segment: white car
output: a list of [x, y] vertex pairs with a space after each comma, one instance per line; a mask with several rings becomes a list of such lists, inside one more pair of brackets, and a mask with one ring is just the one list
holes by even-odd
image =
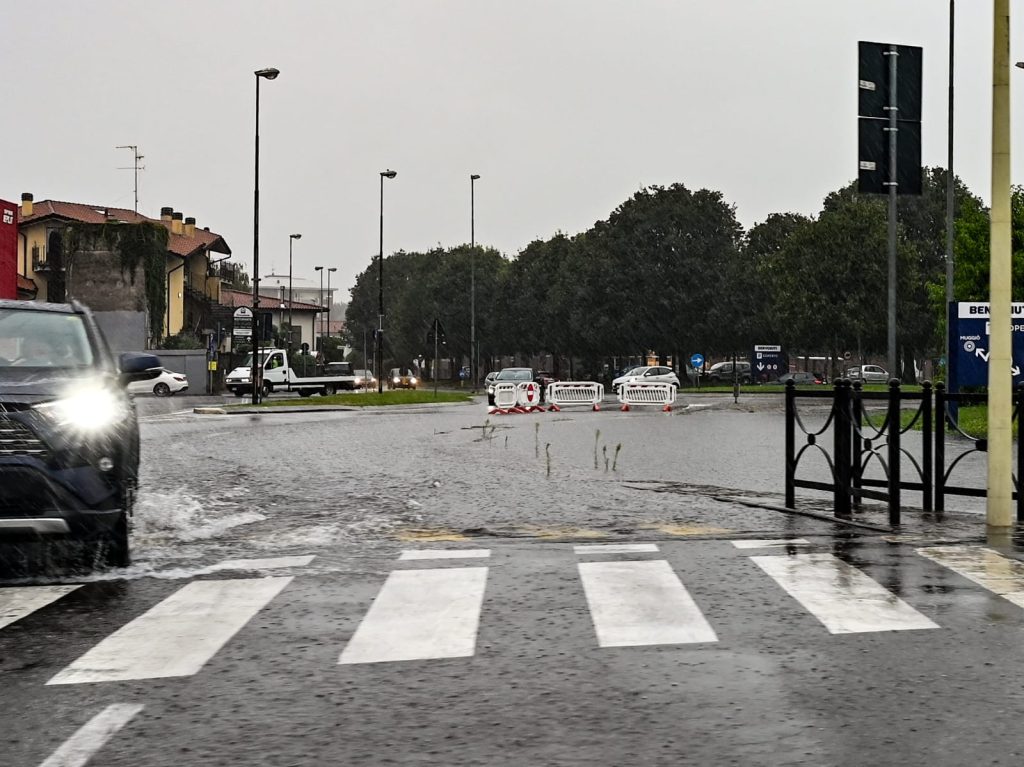
[[140, 381], [129, 384], [127, 388], [130, 393], [137, 394], [151, 393], [159, 397], [169, 396], [188, 389], [188, 381], [185, 375], [170, 370], [166, 368], [162, 368], [159, 376], [150, 380]]
[[612, 389], [617, 394], [620, 386], [624, 383], [631, 382], [653, 382], [670, 383], [678, 388], [680, 383], [676, 374], [671, 368], [664, 366], [643, 366], [633, 368], [612, 381]]

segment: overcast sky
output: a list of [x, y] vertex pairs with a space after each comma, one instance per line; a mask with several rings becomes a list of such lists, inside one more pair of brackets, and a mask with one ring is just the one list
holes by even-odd
[[[678, 183], [721, 190], [746, 228], [779, 211], [817, 212], [824, 195], [856, 175], [857, 40], [892, 42], [924, 47], [923, 162], [945, 165], [948, 11], [946, 0], [493, 0], [342, 0], [138, 2], [4, 0], [3, 15], [0, 196], [17, 202], [21, 195], [132, 208], [131, 154], [118, 144], [137, 144], [144, 156], [139, 211], [155, 217], [166, 204], [225, 236], [238, 260], [251, 269], [255, 68], [277, 67], [282, 75], [261, 85], [261, 273], [287, 272], [288, 233], [296, 232], [294, 274], [314, 280], [313, 265], [337, 266], [342, 299], [378, 249], [379, 171], [395, 168], [399, 176], [385, 184], [384, 252], [458, 245], [470, 238], [470, 173], [482, 175], [476, 183], [476, 241], [513, 256], [535, 238], [584, 231], [644, 185]], [[982, 198], [989, 198], [992, 4], [989, 0], [962, 0], [957, 4], [956, 171]], [[1014, 70], [1014, 121], [1024, 133], [1024, 71]], [[1017, 141], [1014, 181], [1024, 182], [1024, 147]], [[1013, 21], [1014, 55], [1018, 55], [1024, 21], [1020, 12]]]

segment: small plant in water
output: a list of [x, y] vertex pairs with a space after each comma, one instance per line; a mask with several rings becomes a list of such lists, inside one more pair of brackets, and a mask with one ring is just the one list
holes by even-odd
[[613, 459], [612, 468], [613, 472], [617, 470], [617, 459], [620, 451], [622, 447], [622, 443], [618, 443], [616, 446]]
[[536, 420], [535, 425], [535, 457], [539, 459], [539, 434], [540, 422]]
[[550, 448], [550, 443], [545, 443], [546, 465], [546, 476], [550, 478], [551, 470], [551, 460], [549, 448]]
[[601, 433], [600, 429], [597, 429], [595, 435], [594, 458], [594, 468], [597, 469], [598, 467], [598, 445]]

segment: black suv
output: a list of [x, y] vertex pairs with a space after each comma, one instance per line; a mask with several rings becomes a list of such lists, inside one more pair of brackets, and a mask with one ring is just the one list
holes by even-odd
[[79, 304], [52, 304], [0, 299], [0, 542], [70, 540], [85, 544], [90, 564], [122, 567], [129, 564], [128, 519], [132, 511], [138, 481], [139, 431], [133, 399], [126, 392], [128, 382], [152, 379], [159, 374], [160, 359], [150, 354], [130, 353], [114, 359], [90, 311]]

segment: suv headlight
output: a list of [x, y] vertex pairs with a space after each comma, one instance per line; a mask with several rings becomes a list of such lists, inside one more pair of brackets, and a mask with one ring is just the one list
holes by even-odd
[[40, 405], [36, 409], [45, 414], [59, 425], [71, 428], [84, 433], [96, 433], [120, 421], [124, 415], [121, 401], [109, 389], [101, 387], [87, 387], [58, 400]]
[[415, 385], [417, 384], [417, 380], [416, 377], [410, 377], [410, 379], [409, 380], [411, 385]]

